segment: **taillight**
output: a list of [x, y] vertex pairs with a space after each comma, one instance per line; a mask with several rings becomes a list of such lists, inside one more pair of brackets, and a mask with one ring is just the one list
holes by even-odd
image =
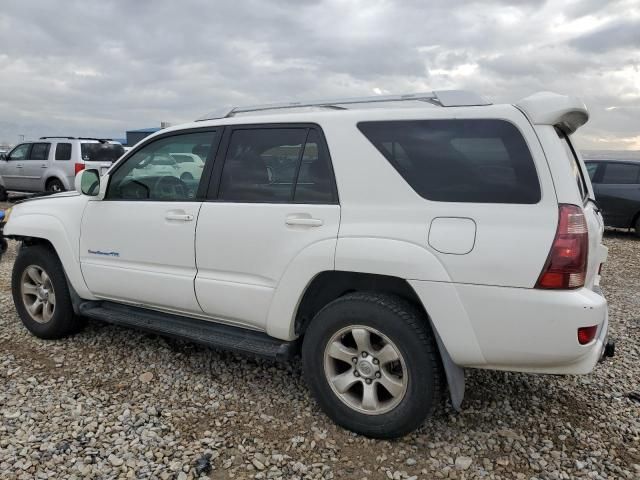
[[588, 232], [586, 220], [582, 209], [575, 205], [559, 204], [559, 221], [555, 237], [546, 263], [536, 284], [536, 288], [543, 289], [572, 289], [584, 286], [587, 268], [588, 248]]
[[83, 163], [75, 163], [75, 175], [79, 174], [78, 173], [86, 168], [86, 165]]
[[591, 326], [587, 327], [582, 327], [578, 329], [577, 334], [579, 344], [584, 345], [590, 343], [594, 339], [597, 332], [597, 326]]

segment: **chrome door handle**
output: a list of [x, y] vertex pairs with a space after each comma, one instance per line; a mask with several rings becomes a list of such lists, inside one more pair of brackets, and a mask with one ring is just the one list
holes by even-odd
[[19, 164], [15, 166], [17, 167], [15, 168], [24, 168], [24, 166]]
[[195, 216], [188, 214], [167, 213], [165, 217], [167, 219], [165, 220], [174, 221], [181, 221], [186, 222], [193, 221]]
[[306, 217], [288, 217], [286, 220], [286, 224], [292, 226], [302, 226], [315, 227], [319, 227], [323, 225], [323, 220], [314, 218]]
[[49, 167], [45, 164], [46, 165], [41, 165], [41, 168], [45, 169]]

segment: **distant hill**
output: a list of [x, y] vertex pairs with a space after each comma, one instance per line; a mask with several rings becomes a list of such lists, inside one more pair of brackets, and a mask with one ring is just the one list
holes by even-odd
[[640, 160], [640, 150], [582, 150], [581, 153], [584, 159], [591, 159], [595, 160], [606, 159], [631, 160]]

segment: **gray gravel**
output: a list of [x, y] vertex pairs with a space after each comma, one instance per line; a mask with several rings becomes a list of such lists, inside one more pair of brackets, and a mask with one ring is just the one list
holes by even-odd
[[468, 371], [468, 393], [461, 415], [444, 406], [417, 432], [398, 441], [376, 441], [353, 435], [339, 428], [320, 412], [307, 390], [298, 364], [282, 365], [208, 349], [93, 322], [80, 335], [61, 341], [42, 341], [30, 335], [20, 324], [11, 300], [9, 281], [15, 245], [0, 266], [0, 478], [145, 478], [180, 479], [279, 478], [372, 479], [443, 478], [566, 479], [578, 477], [640, 479], [640, 405], [627, 397], [630, 391], [640, 391], [640, 241], [625, 233], [609, 233], [606, 239], [611, 255], [604, 272], [603, 286], [610, 303], [612, 335], [619, 339], [616, 359], [599, 366], [592, 375], [583, 377], [556, 377], [481, 371]]

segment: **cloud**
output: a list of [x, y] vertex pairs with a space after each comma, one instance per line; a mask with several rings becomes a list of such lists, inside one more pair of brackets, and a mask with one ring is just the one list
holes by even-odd
[[612, 50], [627, 49], [640, 49], [640, 18], [632, 20], [623, 20], [612, 22], [604, 27], [600, 28], [595, 31], [580, 36], [570, 42], [570, 44], [582, 52], [587, 53], [605, 53]]
[[539, 89], [581, 94], [592, 110], [592, 121], [578, 133], [581, 146], [606, 145], [628, 149], [638, 134], [631, 126], [640, 124], [640, 49], [638, 38], [640, 11], [636, 0], [604, 2], [593, 0], [540, 1], [386, 0], [304, 0], [212, 2], [205, 0], [136, 0], [69, 1], [64, 2], [5, 0], [0, 8], [0, 140], [16, 141], [18, 133], [33, 136], [55, 133], [122, 136], [126, 129], [159, 125], [160, 121], [180, 122], [192, 120], [220, 106], [336, 96], [364, 96], [377, 92], [401, 93], [439, 88], [471, 88], [496, 101], [512, 102]]

